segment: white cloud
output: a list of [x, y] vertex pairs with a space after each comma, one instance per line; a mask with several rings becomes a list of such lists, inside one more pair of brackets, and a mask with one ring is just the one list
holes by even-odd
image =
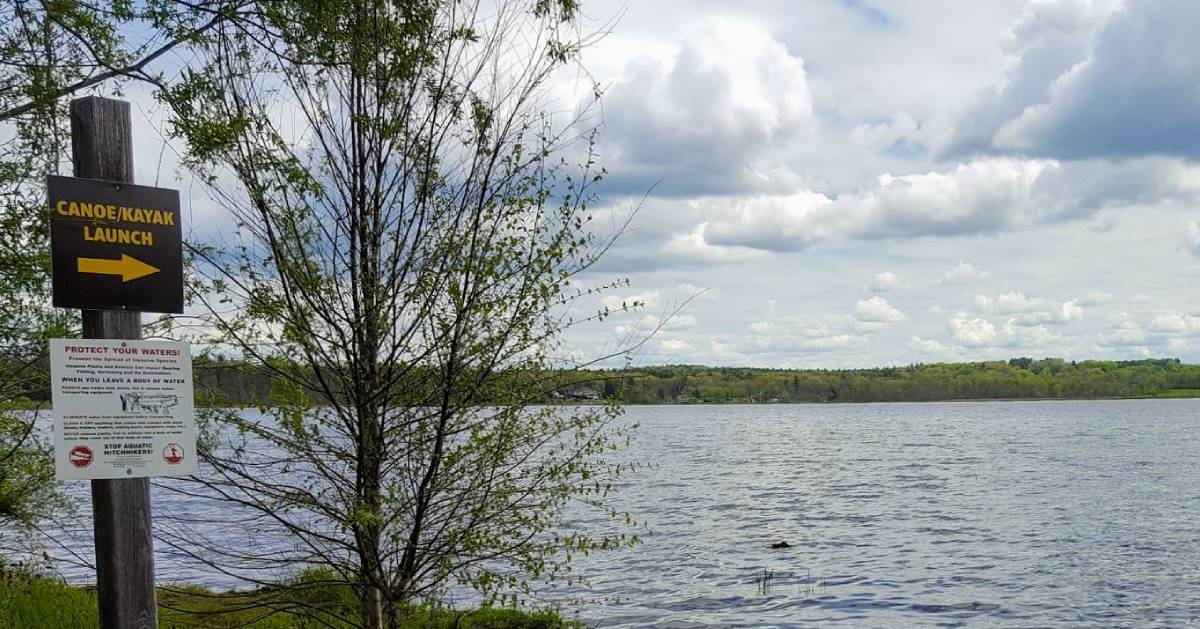
[[1024, 326], [1034, 326], [1046, 324], [1065, 324], [1080, 320], [1083, 316], [1083, 310], [1072, 301], [1057, 306], [1055, 310], [1030, 312], [1017, 315], [1007, 320], [1013, 324]]
[[1062, 304], [1059, 313], [1062, 321], [1067, 322], [1075, 321], [1081, 319], [1084, 313], [1082, 308], [1073, 300]]
[[1096, 289], [1088, 290], [1085, 298], [1073, 300], [1080, 306], [1096, 306], [1111, 303], [1113, 300], [1113, 295], [1105, 291]]
[[861, 347], [868, 343], [868, 337], [853, 331], [854, 321], [850, 316], [792, 316], [780, 317], [770, 321], [757, 321], [749, 325], [751, 334], [742, 336], [738, 341], [747, 351], [792, 353], [818, 352]]
[[[851, 350], [866, 346], [869, 341], [867, 336], [843, 329], [851, 323], [847, 317], [785, 317], [772, 322], [758, 321], [749, 325], [750, 334], [741, 335], [722, 335], [711, 342], [706, 360], [721, 354], [729, 364], [746, 364], [758, 357], [775, 356], [775, 364], [796, 364], [805, 357], [824, 355], [841, 350]], [[829, 358], [821, 358], [817, 364], [827, 363]]]
[[889, 271], [876, 274], [869, 289], [875, 292], [886, 292], [899, 289], [902, 285], [899, 276]]
[[1019, 214], [1027, 204], [1035, 183], [1044, 171], [1055, 166], [1049, 162], [1010, 160], [987, 160], [961, 164], [950, 171], [895, 176], [887, 173], [879, 177], [877, 187], [855, 197], [851, 204], [865, 214], [861, 231], [882, 236], [969, 233], [992, 230], [1007, 222], [1024, 222]]
[[1140, 293], [1138, 293], [1129, 298], [1129, 303], [1136, 304], [1144, 304], [1153, 302], [1154, 298], [1150, 296]]
[[960, 313], [948, 320], [952, 338], [963, 345], [978, 347], [1010, 347], [1014, 346], [1035, 347], [1043, 347], [1051, 343], [1058, 343], [1063, 339], [1041, 325], [1031, 326], [1024, 326], [1011, 319], [999, 328], [986, 319], [968, 316]]
[[1200, 72], [1200, 50], [1193, 41], [1200, 24], [1200, 6], [1192, 0], [1039, 0], [1029, 3], [1012, 28], [1007, 51], [1012, 59], [1005, 84], [984, 90], [957, 119], [948, 154], [1003, 151], [1063, 159], [1111, 158], [1121, 159], [1160, 155], [1193, 159], [1200, 155], [1200, 148], [1194, 140], [1200, 133], [1200, 91], [1195, 90], [1195, 78]]
[[640, 266], [652, 267], [673, 264], [725, 264], [749, 260], [758, 253], [799, 251], [829, 242], [995, 234], [1036, 229], [1060, 223], [1091, 220], [1106, 211], [1168, 202], [1200, 202], [1200, 166], [1155, 158], [1118, 163], [988, 158], [960, 164], [949, 170], [900, 175], [884, 174], [859, 190], [833, 195], [802, 188], [787, 193], [705, 196], [656, 202], [647, 206], [641, 216], [653, 216], [653, 221], [638, 225], [632, 239], [617, 255], [640, 260]]
[[911, 337], [911, 343], [918, 353], [925, 355], [934, 355], [938, 356], [950, 354], [953, 351], [951, 347], [939, 341], [930, 339], [923, 339], [918, 336]]
[[693, 346], [686, 340], [678, 339], [660, 339], [655, 341], [658, 350], [663, 353], [674, 354], [688, 353], [694, 350]]
[[717, 200], [721, 208], [707, 225], [703, 235], [708, 243], [780, 251], [804, 248], [812, 243], [832, 239], [842, 229], [838, 221], [826, 221], [820, 210], [834, 203], [824, 194], [803, 190], [787, 195], [755, 195], [734, 200], [724, 199]]
[[842, 334], [829, 337], [802, 340], [797, 343], [798, 347], [806, 349], [823, 350], [827, 350], [840, 349], [859, 346], [866, 342], [865, 337], [847, 334]]
[[994, 345], [999, 337], [997, 330], [993, 324], [985, 319], [979, 318], [968, 318], [956, 315], [949, 320], [950, 329], [953, 339], [962, 344], [970, 346], [987, 346]]
[[1107, 331], [1099, 335], [1098, 340], [1098, 344], [1105, 347], [1138, 346], [1142, 345], [1146, 340], [1147, 336], [1145, 332], [1139, 325], [1132, 321], [1125, 321], [1114, 326]]
[[1024, 292], [1017, 291], [999, 294], [995, 297], [984, 295], [976, 295], [975, 302], [977, 310], [986, 314], [1017, 315], [1008, 320], [1016, 325], [1031, 326], [1049, 323], [1068, 323], [1082, 319], [1084, 312], [1076, 300], [1061, 302], [1039, 297], [1028, 297]]
[[1194, 342], [1188, 339], [1182, 338], [1170, 338], [1167, 346], [1169, 351], [1177, 353], [1182, 353], [1200, 350], [1200, 344]]
[[811, 338], [833, 337], [849, 330], [853, 321], [849, 316], [807, 316], [786, 316], [778, 317], [772, 320], [761, 320], [750, 324], [750, 330], [756, 334]]
[[1059, 222], [1092, 217], [1105, 208], [1155, 202], [1167, 198], [1195, 198], [1200, 196], [1200, 168], [1154, 159], [1123, 163], [987, 158], [957, 165], [952, 170], [900, 175], [881, 174], [871, 186], [834, 196], [803, 189], [787, 195], [756, 195], [735, 200], [721, 199], [721, 211], [713, 213], [703, 234], [707, 243], [779, 251], [799, 250], [835, 238], [868, 239], [931, 236], [955, 236], [1025, 230]]
[[661, 255], [654, 260], [659, 263], [694, 264], [722, 264], [743, 262], [764, 256], [765, 252], [760, 250], [737, 246], [727, 246], [709, 243], [704, 235], [709, 224], [702, 223], [689, 233], [672, 237], [661, 249]]
[[837, 237], [863, 239], [980, 233], [1038, 225], [1075, 210], [1035, 201], [1035, 189], [1044, 174], [1048, 176], [1061, 166], [1048, 161], [1005, 160], [983, 160], [960, 165], [951, 171], [904, 175], [881, 174], [872, 187], [834, 197], [805, 190], [788, 196], [761, 196], [742, 201], [728, 218], [713, 220], [707, 234], [710, 242], [782, 251], [799, 249]]
[[813, 110], [804, 62], [768, 32], [748, 21], [713, 18], [685, 35], [670, 58], [639, 57], [630, 61], [604, 98], [606, 128], [599, 147], [610, 166], [612, 184], [641, 192], [661, 179], [660, 192], [707, 190], [717, 192], [762, 188], [765, 174], [777, 165], [764, 160], [769, 153], [810, 128]]
[[1049, 101], [1051, 87], [1059, 77], [1087, 58], [1095, 34], [1105, 23], [1117, 4], [1116, 0], [1038, 0], [1027, 3], [1010, 29], [1003, 49], [1010, 59], [1007, 80], [999, 86], [985, 88], [976, 97], [974, 102], [958, 117], [948, 149], [953, 154], [976, 152], [991, 147], [994, 135], [1005, 124], [1022, 113], [1029, 105]]
[[986, 295], [976, 295], [975, 300], [976, 308], [983, 313], [998, 314], [1009, 314], [1034, 311], [1046, 307], [1049, 301], [1041, 298], [1028, 298], [1024, 292], [1010, 292], [1001, 294], [994, 298]]
[[887, 122], [869, 122], [856, 125], [850, 130], [847, 139], [859, 152], [882, 152], [899, 156], [911, 156], [924, 152], [924, 146], [913, 139], [921, 134], [921, 125], [908, 113], [902, 111], [897, 113]]
[[1062, 158], [1104, 157], [1117, 158], [1153, 155], [1200, 157], [1200, 145], [1194, 139], [1200, 136], [1200, 90], [1196, 90], [1196, 77], [1200, 75], [1200, 47], [1196, 47], [1195, 36], [1200, 29], [1200, 5], [1192, 0], [1158, 0], [1121, 3], [1118, 10], [1112, 12], [1093, 40], [1085, 60], [1073, 64], [1053, 80], [1046, 100], [1032, 101], [995, 133], [995, 144], [1002, 148]]
[[1187, 223], [1184, 238], [1180, 245], [1182, 249], [1200, 258], [1200, 220], [1192, 220]]
[[1149, 327], [1152, 331], [1157, 332], [1192, 335], [1200, 335], [1200, 315], [1185, 313], [1169, 313], [1154, 316]]
[[990, 272], [978, 269], [970, 262], [960, 260], [957, 265], [953, 267], [944, 273], [941, 279], [944, 284], [964, 283], [979, 280], [987, 279], [990, 275]]
[[1043, 349], [1048, 346], [1057, 345], [1061, 346], [1064, 341], [1064, 337], [1053, 333], [1043, 326], [1023, 327], [1014, 326], [1011, 321], [1005, 323], [1002, 329], [1003, 334], [1012, 340], [1012, 344], [1028, 348]]
[[859, 321], [871, 323], [891, 323], [903, 321], [907, 319], [905, 315], [890, 304], [882, 297], [877, 296], [858, 301], [855, 308], [855, 315]]

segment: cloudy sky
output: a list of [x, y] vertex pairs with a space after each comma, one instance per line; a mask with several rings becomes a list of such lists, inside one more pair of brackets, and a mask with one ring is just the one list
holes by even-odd
[[[572, 334], [579, 347], [615, 347], [649, 329], [662, 328], [636, 353], [636, 364], [689, 363], [775, 367], [845, 367], [1034, 356], [1119, 359], [1172, 356], [1200, 363], [1200, 47], [1200, 4], [1190, 0], [996, 0], [960, 2], [898, 0], [712, 1], [584, 3], [597, 23], [624, 10], [614, 32], [586, 53], [586, 65], [605, 90], [599, 157], [608, 170], [601, 214], [621, 216], [652, 188], [624, 238], [589, 280], [628, 277], [632, 285], [608, 304], [640, 298], [647, 308]], [[663, 321], [699, 289], [706, 289], [671, 320]]]
[[[587, 72], [559, 76], [556, 92], [567, 96], [597, 81], [604, 90], [599, 158], [608, 171], [598, 212], [601, 225], [641, 207], [617, 247], [583, 280], [584, 286], [628, 277], [630, 286], [583, 310], [640, 299], [646, 308], [570, 332], [567, 343], [584, 357], [620, 347], [658, 329], [634, 354], [634, 364], [690, 363], [774, 367], [850, 367], [1034, 356], [1122, 359], [1171, 356], [1200, 363], [1200, 47], [1200, 3], [1193, 0], [744, 0], [584, 0], [585, 13], [596, 27], [619, 15], [614, 31], [585, 53]], [[169, 149], [150, 131], [137, 136], [138, 181], [169, 186]], [[205, 222], [203, 192], [183, 183], [195, 228]], [[134, 94], [135, 104], [152, 124], [156, 115]]]

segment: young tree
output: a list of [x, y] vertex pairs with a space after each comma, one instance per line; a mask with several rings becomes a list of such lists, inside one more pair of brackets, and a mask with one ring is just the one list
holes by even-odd
[[[61, 86], [76, 82], [88, 64], [87, 53], [79, 43], [70, 46], [67, 33], [54, 21], [65, 13], [60, 7], [16, 0], [0, 4], [0, 520], [22, 526], [32, 525], [64, 503], [55, 486], [52, 461], [43, 441], [37, 414], [26, 411], [29, 398], [45, 399], [49, 391], [45, 366], [46, 338], [73, 335], [78, 326], [76, 314], [50, 308], [48, 213], [43, 211], [45, 175], [59, 173], [69, 149], [65, 100], [58, 97]], [[94, 51], [107, 53], [109, 38], [96, 37]], [[83, 25], [81, 33], [98, 36], [100, 28]]]
[[[19, 402], [22, 393], [11, 389], [25, 380], [19, 376], [0, 381], [0, 480], [0, 580], [8, 568], [14, 565], [20, 566], [36, 555], [40, 541], [30, 533], [48, 518], [66, 514], [70, 505], [55, 483], [53, 462], [46, 441], [38, 430], [44, 424], [37, 421], [38, 414]], [[0, 370], [7, 370], [12, 365], [4, 364]]]
[[[204, 280], [195, 298], [206, 307], [210, 341], [254, 360], [276, 379], [271, 402], [260, 414], [213, 412], [205, 426], [205, 459], [214, 471], [191, 490], [240, 505], [229, 521], [292, 537], [294, 545], [260, 552], [212, 540], [198, 542], [182, 523], [171, 543], [222, 570], [254, 579], [296, 566], [325, 566], [354, 588], [365, 627], [391, 626], [405, 603], [435, 599], [451, 585], [466, 584], [488, 595], [526, 590], [535, 581], [563, 574], [572, 555], [629, 543], [622, 533], [594, 537], [558, 530], [564, 506], [579, 501], [604, 510], [612, 480], [624, 469], [604, 456], [624, 438], [615, 406], [537, 407], [548, 391], [571, 304], [583, 294], [571, 280], [597, 260], [611, 241], [595, 237], [587, 205], [600, 175], [591, 158], [590, 131], [546, 111], [547, 83], [583, 46], [575, 0], [317, 0], [260, 4], [256, 21], [216, 25], [203, 60], [162, 95], [192, 167], [206, 175], [236, 223], [236, 235], [220, 245], [195, 249], [195, 270]], [[562, 161], [575, 148], [580, 164]]]
[[[35, 431], [38, 423], [31, 418], [36, 414], [7, 401], [0, 403], [0, 524], [25, 528], [36, 524], [42, 519], [64, 506], [64, 499], [55, 489], [53, 462], [47, 453], [44, 441]], [[5, 397], [10, 399], [17, 395], [9, 390]]]
[[[239, 20], [248, 3], [235, 0], [117, 2], [2, 0], [0, 4], [0, 517], [30, 525], [64, 503], [55, 490], [52, 464], [36, 419], [45, 416], [25, 411], [29, 399], [44, 400], [49, 396], [45, 359], [48, 338], [77, 336], [79, 323], [76, 311], [52, 309], [50, 301], [49, 213], [44, 209], [46, 175], [69, 174], [68, 98], [83, 90], [116, 85], [130, 79], [164, 86], [163, 76], [152, 65], [164, 55], [201, 39], [216, 23]], [[122, 34], [131, 30], [145, 35], [133, 41]]]

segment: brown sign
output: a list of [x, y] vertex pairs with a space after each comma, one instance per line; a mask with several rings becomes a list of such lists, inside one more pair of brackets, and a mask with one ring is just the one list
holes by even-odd
[[51, 224], [53, 303], [55, 307], [110, 310], [130, 310], [170, 313], [183, 313], [183, 274], [179, 193], [175, 190], [80, 178], [50, 176], [47, 183]]

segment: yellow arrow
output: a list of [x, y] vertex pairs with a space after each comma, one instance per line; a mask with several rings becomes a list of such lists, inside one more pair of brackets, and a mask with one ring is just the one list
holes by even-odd
[[78, 258], [78, 272], [99, 274], [118, 275], [122, 276], [122, 281], [127, 282], [159, 272], [160, 269], [136, 259], [123, 253], [120, 260], [90, 258]]

